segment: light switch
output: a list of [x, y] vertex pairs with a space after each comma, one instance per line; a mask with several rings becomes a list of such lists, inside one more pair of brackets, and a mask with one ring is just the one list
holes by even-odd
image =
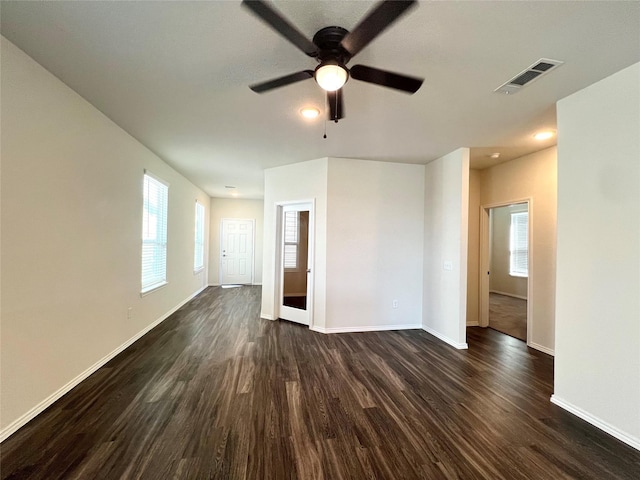
[[443, 269], [447, 271], [452, 271], [453, 269], [453, 265], [452, 261], [444, 261], [443, 265]]

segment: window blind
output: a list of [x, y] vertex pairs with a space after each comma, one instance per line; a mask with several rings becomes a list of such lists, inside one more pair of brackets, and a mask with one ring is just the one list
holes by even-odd
[[143, 187], [143, 215], [142, 238], [142, 270], [141, 281], [143, 294], [166, 283], [167, 212], [168, 208], [168, 185], [145, 172]]
[[528, 277], [528, 212], [511, 213], [510, 238], [510, 275], [515, 276]]
[[197, 202], [196, 201], [195, 210], [195, 238], [194, 261], [194, 270], [198, 270], [204, 267], [204, 220], [205, 210], [203, 205]]
[[299, 219], [299, 212], [295, 211], [286, 211], [284, 214], [284, 269], [296, 269], [298, 264]]

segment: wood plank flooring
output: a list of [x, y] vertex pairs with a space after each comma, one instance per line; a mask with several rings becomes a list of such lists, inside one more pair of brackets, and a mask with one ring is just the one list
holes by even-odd
[[489, 293], [489, 327], [503, 333], [527, 342], [527, 300], [494, 293]]
[[213, 286], [118, 356], [2, 444], [2, 479], [348, 479], [639, 479], [640, 453], [548, 402], [552, 391], [553, 358], [528, 348], [522, 342], [489, 329], [471, 328], [468, 333], [469, 351], [457, 351], [421, 330], [328, 335], [313, 332], [298, 324], [259, 320], [260, 286], [226, 289]]

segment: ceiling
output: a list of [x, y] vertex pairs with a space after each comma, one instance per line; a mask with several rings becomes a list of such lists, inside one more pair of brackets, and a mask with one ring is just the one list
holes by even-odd
[[[554, 145], [555, 139], [540, 143], [531, 136], [542, 128], [555, 128], [555, 102], [562, 98], [640, 60], [640, 2], [520, 1], [422, 2], [367, 46], [352, 62], [426, 78], [422, 87], [414, 96], [351, 79], [344, 87], [346, 117], [337, 124], [325, 121], [324, 95], [312, 79], [259, 95], [249, 90], [248, 85], [304, 69], [314, 69], [315, 63], [256, 18], [237, 1], [158, 2], [94, 1], [51, 2], [1, 1], [1, 33], [212, 197], [230, 197], [230, 184], [241, 199], [263, 197], [263, 169], [328, 156], [424, 164], [460, 147], [471, 147], [473, 168], [481, 168]], [[335, 24], [351, 30], [374, 4], [369, 1], [274, 1], [275, 7], [309, 38], [322, 27]], [[564, 65], [512, 95], [493, 93], [496, 88], [543, 57], [565, 61]], [[298, 111], [308, 104], [322, 109], [322, 119], [304, 120]], [[487, 157], [492, 152], [502, 153], [498, 161]]]

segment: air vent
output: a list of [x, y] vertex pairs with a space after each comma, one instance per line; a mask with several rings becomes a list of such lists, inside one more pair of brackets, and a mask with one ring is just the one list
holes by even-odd
[[542, 58], [520, 73], [493, 91], [497, 93], [510, 94], [515, 93], [525, 86], [553, 70], [565, 62]]

